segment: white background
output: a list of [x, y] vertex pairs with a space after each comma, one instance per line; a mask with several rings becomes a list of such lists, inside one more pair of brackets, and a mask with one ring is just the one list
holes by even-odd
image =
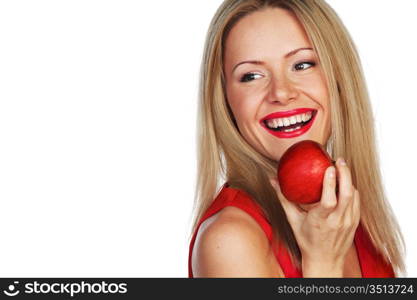
[[[195, 126], [198, 76], [205, 34], [210, 21], [221, 0], [139, 1], [79, 1], [0, 1], [0, 230], [1, 234], [0, 261], [0, 276], [86, 276], [187, 277], [188, 242], [195, 178]], [[417, 108], [416, 92], [417, 44], [415, 36], [417, 2], [412, 0], [400, 0], [358, 1], [329, 0], [352, 34], [361, 55], [375, 113], [379, 148], [386, 191], [406, 239], [408, 276], [417, 277], [416, 199], [415, 116]]]

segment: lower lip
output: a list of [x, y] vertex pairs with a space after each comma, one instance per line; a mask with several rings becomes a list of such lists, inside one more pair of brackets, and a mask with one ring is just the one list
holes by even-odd
[[270, 129], [265, 125], [263, 121], [261, 121], [261, 125], [270, 133], [275, 136], [279, 138], [292, 138], [300, 136], [307, 132], [310, 129], [314, 122], [317, 114], [317, 112], [316, 112], [313, 117], [311, 121], [306, 125], [297, 130], [295, 130], [291, 132], [278, 131], [274, 131]]

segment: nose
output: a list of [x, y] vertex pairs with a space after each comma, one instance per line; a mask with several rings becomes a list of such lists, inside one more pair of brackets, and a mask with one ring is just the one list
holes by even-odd
[[284, 76], [277, 78], [273, 78], [270, 83], [268, 96], [267, 97], [268, 102], [273, 103], [279, 103], [285, 105], [294, 100], [298, 97], [298, 91], [294, 85], [289, 79]]

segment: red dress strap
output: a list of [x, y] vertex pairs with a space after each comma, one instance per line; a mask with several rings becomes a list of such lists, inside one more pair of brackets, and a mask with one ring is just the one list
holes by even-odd
[[[252, 198], [243, 191], [229, 187], [225, 184], [216, 198], [212, 203], [200, 220], [190, 242], [188, 263], [189, 277], [193, 278], [192, 266], [191, 264], [192, 252], [198, 230], [201, 224], [207, 219], [227, 206], [234, 206], [243, 210], [255, 219], [256, 222], [260, 225], [270, 242], [272, 238], [272, 228], [259, 205], [251, 199]], [[301, 272], [293, 266], [290, 256], [285, 247], [283, 247], [279, 243], [279, 248], [274, 253], [286, 277], [302, 277]]]
[[356, 248], [361, 269], [363, 278], [392, 278], [396, 277], [393, 270], [392, 265], [386, 262], [381, 254], [377, 252], [371, 241], [368, 233], [364, 229], [361, 223], [360, 223], [355, 233], [354, 241]]
[[[193, 248], [199, 227], [207, 219], [218, 212], [223, 208], [227, 206], [234, 206], [240, 208], [253, 217], [256, 222], [261, 226], [271, 244], [273, 236], [271, 224], [268, 221], [259, 205], [244, 191], [232, 188], [225, 184], [218, 195], [200, 220], [192, 237], [189, 248], [188, 271], [189, 278], [193, 278], [192, 266], [191, 261]], [[357, 251], [362, 273], [362, 277], [395, 277], [391, 265], [385, 263], [382, 258], [375, 250], [366, 233], [360, 224], [355, 234], [354, 243]], [[275, 256], [286, 278], [298, 278], [303, 277], [301, 270], [295, 267], [287, 250], [283, 243], [277, 242], [278, 246], [274, 251]]]

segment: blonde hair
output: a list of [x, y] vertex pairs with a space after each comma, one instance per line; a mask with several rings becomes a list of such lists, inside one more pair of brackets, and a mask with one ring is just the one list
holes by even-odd
[[198, 162], [192, 233], [196, 230], [199, 221], [218, 193], [222, 180], [226, 180], [231, 187], [238, 188], [249, 194], [260, 206], [271, 224], [276, 240], [282, 241], [288, 250], [296, 266], [300, 267], [301, 255], [291, 228], [274, 190], [270, 185], [269, 178], [276, 175], [277, 162], [272, 160], [257, 152], [239, 133], [226, 99], [223, 65], [224, 45], [229, 31], [238, 20], [253, 12], [272, 7], [282, 8], [291, 11], [302, 24], [317, 54], [326, 79], [331, 101], [331, 123], [332, 132], [326, 146], [332, 158], [344, 157], [351, 169], [353, 183], [361, 195], [361, 224], [368, 233], [374, 246], [393, 267], [397, 277], [400, 272], [406, 273], [403, 258], [405, 251], [404, 240], [397, 222], [384, 193], [376, 148], [372, 111], [360, 61], [356, 48], [348, 32], [334, 10], [324, 0], [226, 0], [220, 6], [212, 20], [207, 34], [200, 74], [198, 124], [197, 123]]

